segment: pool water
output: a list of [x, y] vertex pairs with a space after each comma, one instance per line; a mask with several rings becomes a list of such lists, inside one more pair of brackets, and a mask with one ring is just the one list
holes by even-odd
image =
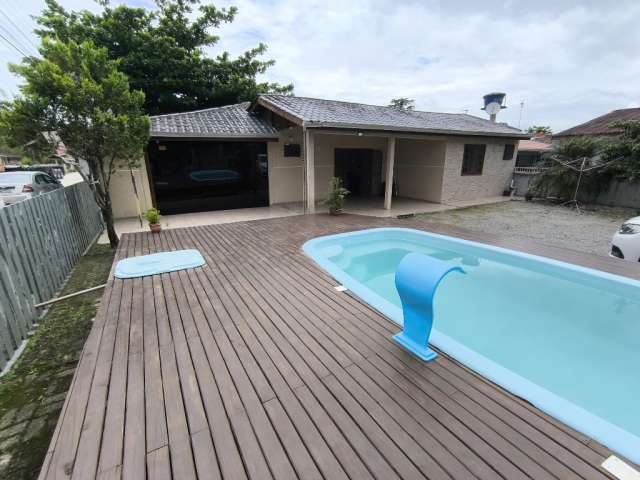
[[412, 252], [419, 252], [462, 267], [467, 274], [451, 273], [440, 284], [434, 302], [434, 329], [432, 343], [501, 385], [636, 461], [640, 460], [640, 282], [551, 260], [457, 239], [406, 229], [375, 229], [314, 239], [306, 244], [304, 250], [348, 288], [398, 323], [402, 322], [401, 303], [395, 287], [395, 270], [403, 257]]

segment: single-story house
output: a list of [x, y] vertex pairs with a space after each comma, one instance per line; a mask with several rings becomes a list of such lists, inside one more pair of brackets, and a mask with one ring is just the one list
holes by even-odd
[[549, 143], [537, 141], [534, 137], [530, 140], [520, 140], [518, 150], [515, 167], [515, 171], [518, 172], [518, 169], [527, 168], [540, 167], [543, 160], [543, 154], [552, 150], [553, 146]]
[[552, 150], [554, 145], [544, 141], [540, 141], [540, 136], [535, 136], [529, 140], [520, 140], [518, 150], [513, 176], [512, 188], [515, 196], [525, 196], [530, 186], [536, 175], [540, 174], [545, 168], [551, 165], [552, 161], [544, 158], [544, 154]]
[[[317, 204], [325, 195], [332, 176], [341, 177], [353, 197], [370, 199], [390, 210], [395, 196], [439, 203], [473, 200], [500, 195], [509, 185], [517, 153], [518, 141], [528, 137], [515, 128], [466, 114], [436, 113], [321, 99], [269, 94], [259, 96], [254, 102], [151, 117], [151, 137], [143, 164], [135, 171], [121, 170], [112, 181], [115, 217], [137, 216], [138, 210], [156, 206], [164, 214], [271, 205], [302, 201], [306, 212], [313, 213]], [[133, 182], [137, 185], [137, 200], [133, 193]]]
[[640, 121], [640, 108], [628, 108], [624, 109], [619, 109], [600, 116], [586, 122], [570, 128], [553, 135], [553, 139], [554, 143], [561, 142], [570, 138], [577, 137], [607, 137], [619, 135], [622, 131], [618, 128], [610, 127], [613, 123], [625, 121]]

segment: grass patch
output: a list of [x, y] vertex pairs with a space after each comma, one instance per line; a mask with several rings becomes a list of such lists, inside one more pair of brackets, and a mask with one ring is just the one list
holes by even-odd
[[[81, 350], [88, 335], [103, 291], [99, 290], [53, 304], [40, 321], [38, 327], [30, 338], [24, 352], [6, 375], [0, 379], [0, 478], [32, 479], [37, 477], [57, 421], [63, 401], [70, 384]], [[94, 245], [88, 253], [78, 261], [60, 296], [106, 283], [115, 252], [106, 245]]]

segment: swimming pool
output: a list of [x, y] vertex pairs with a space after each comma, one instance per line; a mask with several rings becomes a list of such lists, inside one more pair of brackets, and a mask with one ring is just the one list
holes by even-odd
[[467, 275], [451, 274], [442, 281], [434, 300], [434, 325], [430, 342], [474, 370], [576, 429], [592, 437], [635, 462], [640, 461], [640, 282], [634, 280], [541, 257], [455, 238], [404, 228], [381, 228], [315, 238], [305, 243], [302, 249], [337, 280], [366, 302], [396, 322], [402, 325], [402, 310], [394, 280], [396, 267], [402, 258], [410, 252], [419, 252], [463, 267]]

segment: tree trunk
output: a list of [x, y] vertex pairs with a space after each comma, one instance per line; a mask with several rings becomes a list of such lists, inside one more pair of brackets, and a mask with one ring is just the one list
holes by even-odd
[[101, 208], [102, 213], [105, 224], [111, 248], [116, 248], [118, 246], [119, 240], [114, 224], [114, 220], [110, 202], [107, 202], [106, 206]]

